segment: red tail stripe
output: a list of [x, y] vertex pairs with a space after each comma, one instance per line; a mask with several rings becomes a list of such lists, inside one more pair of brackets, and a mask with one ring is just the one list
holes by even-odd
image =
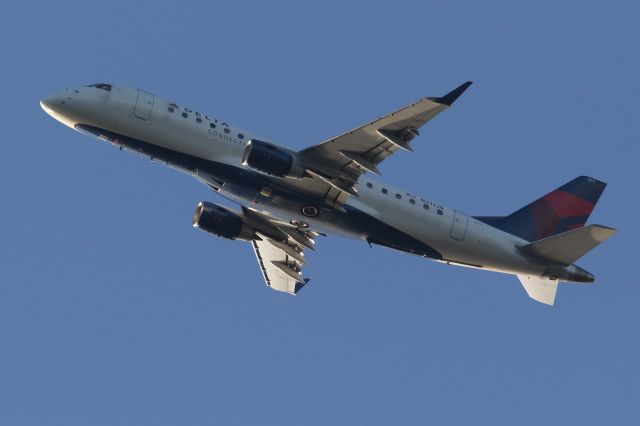
[[594, 208], [594, 204], [572, 194], [559, 190], [557, 190], [543, 197], [547, 201], [557, 215], [563, 218], [578, 216], [588, 216]]

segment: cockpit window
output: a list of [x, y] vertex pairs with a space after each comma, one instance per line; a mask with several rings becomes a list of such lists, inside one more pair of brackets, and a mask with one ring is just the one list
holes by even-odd
[[103, 83], [98, 83], [87, 86], [88, 87], [94, 87], [103, 90], [107, 91], [111, 91], [112, 87], [112, 85], [111, 84]]

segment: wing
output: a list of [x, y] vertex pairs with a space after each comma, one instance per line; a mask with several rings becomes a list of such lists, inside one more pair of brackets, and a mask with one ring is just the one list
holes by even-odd
[[[301, 270], [304, 263], [293, 257], [279, 247], [273, 244], [273, 240], [258, 240], [252, 242], [255, 254], [267, 286], [275, 290], [295, 295], [310, 280], [307, 278], [302, 278]], [[295, 250], [294, 247], [287, 244], [291, 250]]]
[[304, 257], [304, 248], [314, 249], [315, 237], [320, 234], [305, 228], [294, 227], [286, 223], [275, 220], [264, 214], [246, 208], [242, 211], [256, 229], [256, 233], [259, 239], [252, 241], [254, 251], [267, 286], [275, 290], [295, 295], [301, 289], [309, 282], [309, 278], [303, 278], [301, 272], [303, 267], [306, 263]]
[[[357, 195], [353, 187], [360, 175], [367, 172], [380, 173], [377, 166], [385, 159], [399, 149], [411, 151], [410, 141], [418, 135], [420, 127], [448, 107], [470, 86], [472, 82], [466, 82], [444, 96], [424, 98], [399, 110], [322, 143], [300, 151], [299, 156], [310, 165], [316, 165], [315, 170], [307, 170], [307, 175], [315, 180], [316, 187], [321, 183], [339, 192], [335, 196], [345, 199], [350, 195]], [[314, 184], [305, 183], [308, 187]]]

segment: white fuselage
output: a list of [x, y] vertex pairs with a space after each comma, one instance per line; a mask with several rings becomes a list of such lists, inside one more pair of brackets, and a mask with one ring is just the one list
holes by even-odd
[[[371, 178], [370, 174], [362, 176], [356, 186], [358, 197], [351, 197], [346, 201], [347, 213], [340, 212], [327, 206], [315, 217], [307, 217], [300, 212], [300, 205], [270, 191], [249, 191], [245, 185], [230, 178], [224, 185], [216, 185], [216, 177], [195, 165], [191, 166], [180, 160], [180, 155], [212, 163], [234, 172], [230, 174], [243, 178], [260, 174], [243, 166], [241, 158], [246, 143], [257, 135], [139, 90], [114, 85], [109, 91], [93, 87], [83, 87], [64, 91], [51, 96], [42, 101], [43, 108], [56, 119], [73, 128], [91, 133], [116, 144], [146, 154], [188, 173], [217, 190], [223, 196], [233, 201], [271, 214], [287, 221], [304, 221], [314, 228], [355, 238], [370, 239], [371, 234], [367, 227], [354, 225], [354, 221], [341, 217], [355, 211], [372, 219], [371, 223], [387, 226], [436, 250], [441, 256], [440, 261], [501, 272], [541, 276], [545, 274], [546, 265], [533, 261], [516, 248], [527, 241], [492, 227], [463, 213], [429, 200], [411, 195], [407, 192]], [[286, 189], [286, 179], [262, 177], [268, 187], [270, 182]], [[119, 136], [142, 142], [152, 149], [137, 147], [119, 140]], [[176, 153], [177, 157], [157, 155], [154, 147], [162, 148], [162, 152]], [[413, 251], [391, 244], [383, 244], [406, 251]]]

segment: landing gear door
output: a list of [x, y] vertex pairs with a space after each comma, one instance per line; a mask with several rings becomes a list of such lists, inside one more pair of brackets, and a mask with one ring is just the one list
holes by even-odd
[[465, 214], [456, 210], [454, 214], [454, 218], [452, 226], [450, 233], [451, 238], [458, 241], [463, 241], [465, 237], [467, 231], [468, 221], [468, 216]]
[[138, 118], [143, 120], [147, 120], [150, 118], [154, 102], [154, 95], [144, 91], [138, 89], [138, 93], [136, 103], [134, 110], [134, 115]]

